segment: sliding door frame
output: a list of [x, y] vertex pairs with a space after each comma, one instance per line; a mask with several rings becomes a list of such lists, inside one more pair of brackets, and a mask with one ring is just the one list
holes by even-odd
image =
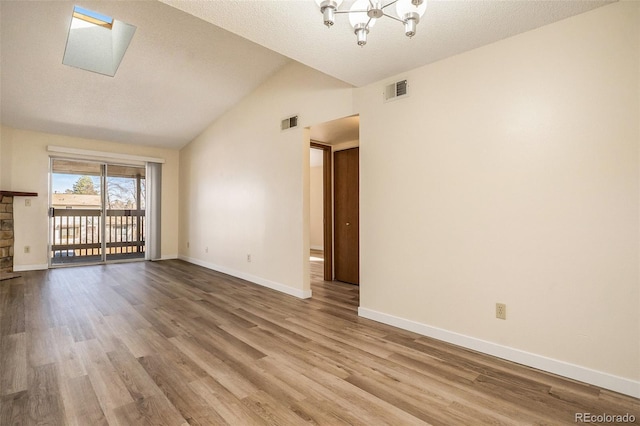
[[[109, 166], [114, 166], [133, 167], [140, 168], [145, 170], [145, 179], [146, 181], [147, 166], [139, 164], [97, 159], [73, 157], [51, 155], [49, 158], [49, 168], [48, 227], [48, 239], [47, 243], [48, 263], [49, 268], [103, 264], [112, 263], [131, 262], [147, 260], [149, 255], [147, 244], [147, 234], [148, 218], [149, 212], [147, 207], [149, 194], [147, 190], [146, 199], [145, 197], [144, 230], [145, 237], [144, 242], [144, 257], [133, 258], [129, 259], [108, 259], [107, 217], [108, 217], [107, 199]], [[92, 163], [100, 165], [100, 216], [99, 239], [100, 247], [100, 261], [94, 261], [66, 263], [54, 263], [52, 254], [55, 235], [53, 213], [53, 187], [54, 161], [57, 160], [76, 162]], [[139, 176], [136, 181], [136, 210], [141, 211], [142, 200]], [[137, 227], [136, 234], [140, 236], [140, 220], [141, 216], [137, 215]]]

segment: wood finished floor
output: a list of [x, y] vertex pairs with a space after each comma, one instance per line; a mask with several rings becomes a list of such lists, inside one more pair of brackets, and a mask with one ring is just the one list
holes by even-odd
[[312, 262], [313, 299], [301, 300], [181, 261], [173, 260], [26, 272], [21, 278], [0, 282], [0, 425], [27, 424], [114, 425], [207, 425], [392, 424], [476, 425], [481, 424], [574, 424], [574, 412], [619, 414], [632, 413], [639, 423], [640, 407], [638, 400], [466, 350], [357, 317], [358, 287], [322, 280], [322, 262]]

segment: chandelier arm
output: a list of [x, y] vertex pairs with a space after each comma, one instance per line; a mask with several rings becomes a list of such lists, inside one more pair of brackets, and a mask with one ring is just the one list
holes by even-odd
[[374, 18], [372, 18], [370, 17], [365, 26], [365, 29], [368, 31], [370, 27], [369, 26], [369, 25]]
[[404, 23], [405, 22], [401, 19], [399, 19], [399, 18], [392, 15], [390, 15], [386, 13], [382, 14], [387, 17], [402, 23]]
[[371, 8], [375, 8], [373, 1], [374, 0], [369, 0], [369, 5], [370, 3]]
[[337, 14], [341, 14], [358, 13], [367, 13], [367, 10], [337, 10], [333, 13]]
[[387, 4], [386, 4], [380, 8], [383, 10], [388, 7], [393, 5], [394, 4], [398, 2], [398, 0], [394, 0], [392, 1]]

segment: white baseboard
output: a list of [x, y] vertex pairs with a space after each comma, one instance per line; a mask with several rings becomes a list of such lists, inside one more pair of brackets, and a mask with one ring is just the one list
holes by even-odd
[[176, 254], [171, 254], [169, 255], [162, 255], [160, 260], [172, 260], [177, 259], [180, 257]]
[[453, 344], [466, 348], [535, 368], [541, 370], [597, 386], [634, 397], [640, 398], [640, 381], [635, 381], [577, 365], [531, 353], [464, 335], [366, 308], [361, 307], [357, 309], [359, 316]]
[[191, 263], [236, 277], [283, 293], [303, 299], [310, 298], [312, 294], [311, 290], [301, 290], [279, 283], [239, 271], [217, 265], [197, 259], [181, 255], [179, 255], [178, 258], [187, 262]]
[[314, 250], [323, 251], [324, 249], [324, 247], [322, 246], [316, 246], [312, 245], [311, 244], [310, 249]]
[[13, 270], [15, 272], [22, 272], [40, 270], [45, 270], [49, 268], [48, 264], [33, 264], [31, 265], [14, 265]]

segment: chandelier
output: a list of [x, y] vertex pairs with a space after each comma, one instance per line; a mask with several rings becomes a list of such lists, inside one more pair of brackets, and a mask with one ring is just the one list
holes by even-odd
[[[349, 10], [338, 10], [343, 0], [315, 0], [323, 15], [324, 23], [329, 29], [334, 23], [336, 14], [346, 13], [357, 37], [357, 45], [362, 46], [366, 45], [368, 32], [375, 24], [376, 20], [384, 16], [400, 22], [404, 24], [405, 31], [405, 35], [411, 38], [416, 34], [416, 27], [425, 12], [427, 0], [393, 0], [388, 2], [376, 0], [359, 0], [355, 1]], [[396, 15], [389, 14], [386, 9], [395, 4], [395, 9]]]

